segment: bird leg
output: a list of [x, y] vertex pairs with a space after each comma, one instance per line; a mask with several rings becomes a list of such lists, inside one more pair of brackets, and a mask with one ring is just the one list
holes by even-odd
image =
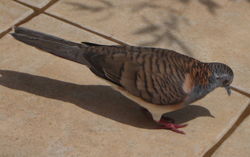
[[162, 125], [157, 128], [162, 129], [168, 129], [177, 133], [184, 134], [186, 133], [180, 130], [178, 130], [178, 128], [182, 128], [187, 126], [187, 124], [182, 124], [184, 125], [178, 124], [174, 124], [174, 120], [170, 118], [165, 118], [164, 116], [164, 120], [162, 117], [158, 122], [158, 124]]

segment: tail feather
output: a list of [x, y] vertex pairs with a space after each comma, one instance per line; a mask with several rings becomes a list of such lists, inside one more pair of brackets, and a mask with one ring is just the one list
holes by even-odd
[[26, 28], [21, 27], [17, 27], [14, 29], [14, 33], [10, 34], [16, 39], [22, 42], [42, 50], [57, 56], [76, 62], [81, 64], [88, 65], [88, 63], [84, 57], [84, 49], [83, 47], [87, 45], [72, 42], [54, 36], [39, 32], [31, 30]]

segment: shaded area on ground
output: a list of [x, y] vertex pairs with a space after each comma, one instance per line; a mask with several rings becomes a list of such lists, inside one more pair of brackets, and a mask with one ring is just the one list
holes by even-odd
[[[69, 1], [65, 1], [64, 3], [73, 7], [72, 9], [80, 10], [94, 14], [100, 14], [99, 18], [92, 17], [97, 21], [111, 20], [118, 8], [127, 8], [132, 14], [136, 14], [139, 12], [143, 12], [145, 9], [149, 9], [158, 16], [161, 20], [156, 22], [146, 15], [142, 14], [140, 17], [143, 24], [140, 28], [131, 28], [131, 34], [134, 36], [148, 35], [151, 36], [151, 39], [138, 43], [139, 46], [153, 46], [158, 44], [163, 43], [167, 45], [178, 45], [182, 51], [192, 57], [192, 52], [188, 45], [187, 46], [183, 40], [178, 36], [180, 29], [180, 25], [189, 25], [189, 20], [185, 16], [181, 15], [179, 11], [174, 9], [170, 6], [164, 6], [160, 5], [156, 2], [152, 1], [148, 1], [129, 3], [122, 3], [122, 5], [119, 3], [112, 3], [106, 0], [98, 0], [91, 4], [86, 4], [83, 2]], [[156, 10], [164, 11], [164, 14], [162, 14]], [[214, 9], [209, 9], [212, 10]]]
[[[140, 128], [153, 129], [157, 127], [156, 123], [152, 119], [146, 112], [142, 112], [141, 108], [135, 103], [123, 96], [118, 92], [113, 90], [110, 86], [96, 85], [80, 85], [61, 81], [40, 76], [36, 76], [30, 74], [13, 71], [5, 70], [0, 70], [0, 85], [7, 87], [12, 89], [19, 90], [40, 96], [44, 97], [63, 101], [71, 103], [76, 105], [84, 109], [113, 120], [129, 125]], [[176, 123], [185, 123], [189, 121], [198, 117], [207, 116], [211, 116], [209, 110], [201, 106], [192, 105], [177, 111], [166, 113], [165, 116], [170, 117], [175, 119]]]

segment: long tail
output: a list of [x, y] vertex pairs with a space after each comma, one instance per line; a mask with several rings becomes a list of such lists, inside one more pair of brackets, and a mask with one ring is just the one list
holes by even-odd
[[83, 54], [84, 52], [84, 48], [82, 47], [87, 46], [87, 45], [76, 43], [59, 38], [54, 36], [39, 32], [31, 30], [26, 28], [21, 27], [17, 27], [14, 29], [14, 33], [10, 34], [16, 39], [27, 44], [47, 52], [52, 54], [72, 61], [77, 62], [81, 64], [88, 65], [88, 63], [85, 59]]

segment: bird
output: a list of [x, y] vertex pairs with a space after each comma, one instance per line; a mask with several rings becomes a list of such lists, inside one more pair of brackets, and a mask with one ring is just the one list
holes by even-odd
[[173, 50], [151, 47], [145, 47], [126, 45], [104, 45], [88, 42], [75, 43], [61, 38], [37, 31], [22, 27], [15, 27], [11, 35], [17, 40], [34, 47], [59, 57], [79, 63], [86, 66], [98, 77], [109, 83], [114, 90], [116, 90], [139, 105], [146, 110], [150, 112], [154, 121], [156, 121], [160, 129], [168, 129], [177, 133], [186, 134], [180, 128], [186, 127], [188, 124], [176, 124], [174, 120], [163, 116], [166, 113], [181, 109], [202, 98], [218, 87], [224, 87], [229, 95], [231, 94], [231, 85], [234, 75], [233, 70], [226, 64], [215, 62], [203, 62], [191, 57], [177, 52]]

